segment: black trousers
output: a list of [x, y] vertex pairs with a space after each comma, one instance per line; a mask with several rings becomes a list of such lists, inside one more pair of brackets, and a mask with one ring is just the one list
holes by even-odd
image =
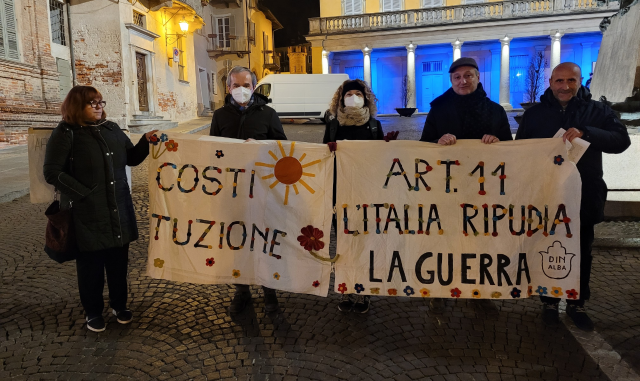
[[106, 271], [109, 293], [110, 306], [115, 310], [119, 311], [127, 308], [127, 280], [128, 258], [128, 244], [121, 248], [114, 248], [92, 252], [85, 252], [79, 253], [76, 262], [79, 290], [81, 302], [84, 308], [86, 316], [90, 318], [101, 315], [104, 309], [103, 294], [105, 279], [104, 275]]
[[[594, 240], [594, 224], [590, 223], [582, 223], [580, 230], [580, 282], [580, 293], [577, 300], [567, 299], [567, 303], [582, 306], [584, 305], [585, 300], [590, 299], [590, 289], [589, 285], [590, 281], [590, 276], [592, 264], [592, 247]], [[555, 304], [559, 303], [559, 299], [550, 297], [541, 296], [541, 301], [548, 304]]]
[[[236, 293], [250, 293], [250, 287], [249, 285], [239, 284], [235, 284], [236, 288]], [[262, 286], [264, 294], [271, 293], [275, 293], [275, 290], [264, 286]]]

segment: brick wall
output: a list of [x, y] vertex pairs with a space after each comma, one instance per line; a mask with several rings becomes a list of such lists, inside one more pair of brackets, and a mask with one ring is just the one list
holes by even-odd
[[49, 30], [48, 2], [44, 1], [32, 0], [15, 0], [14, 4], [18, 27], [18, 37], [20, 41], [20, 61], [0, 60], [0, 143], [17, 143], [26, 142], [26, 134], [29, 127], [36, 127], [55, 126], [60, 119], [59, 110], [61, 102], [59, 91], [59, 77], [55, 60], [51, 53]]

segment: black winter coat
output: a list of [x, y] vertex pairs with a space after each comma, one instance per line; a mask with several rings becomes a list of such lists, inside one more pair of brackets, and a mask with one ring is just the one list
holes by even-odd
[[109, 121], [103, 121], [99, 123], [81, 127], [62, 122], [54, 129], [47, 144], [44, 165], [44, 176], [46, 181], [56, 187], [61, 193], [61, 206], [65, 206], [72, 200], [72, 213], [78, 247], [81, 252], [88, 252], [121, 247], [139, 238], [133, 204], [127, 180], [125, 167], [139, 165], [149, 154], [149, 145], [144, 134], [135, 147], [117, 124]]
[[330, 130], [331, 120], [326, 123], [325, 132], [323, 140], [323, 143], [333, 142], [341, 140], [384, 140], [384, 134], [380, 121], [374, 119], [374, 122], [377, 123], [377, 127], [376, 136], [373, 136], [370, 127], [370, 121], [360, 126], [343, 126], [339, 125], [336, 133], [335, 140], [330, 140]]
[[573, 127], [583, 132], [583, 139], [591, 144], [577, 164], [582, 180], [581, 222], [595, 224], [601, 222], [604, 217], [604, 206], [607, 195], [607, 188], [603, 179], [602, 158], [602, 153], [620, 153], [626, 150], [630, 145], [630, 139], [626, 128], [616, 117], [612, 110], [605, 104], [592, 100], [589, 90], [582, 86], [578, 92], [577, 96], [572, 98], [564, 110], [553, 94], [550, 88], [546, 90], [539, 103], [525, 112], [516, 135], [516, 139], [549, 138], [553, 137], [561, 127], [567, 130]]
[[448, 133], [454, 135], [458, 139], [480, 139], [486, 134], [495, 136], [501, 141], [508, 141], [513, 140], [506, 112], [503, 107], [489, 99], [480, 82], [476, 91], [468, 95], [463, 96], [456, 94], [451, 87], [443, 94], [430, 102], [431, 108], [427, 116], [420, 141], [436, 143], [444, 135]]
[[210, 131], [210, 136], [216, 136], [240, 139], [245, 140], [250, 138], [257, 140], [285, 140], [287, 139], [280, 121], [275, 110], [267, 106], [268, 99], [259, 93], [253, 93], [254, 100], [253, 104], [243, 111], [231, 103], [231, 95], [227, 95], [224, 106], [214, 111]]

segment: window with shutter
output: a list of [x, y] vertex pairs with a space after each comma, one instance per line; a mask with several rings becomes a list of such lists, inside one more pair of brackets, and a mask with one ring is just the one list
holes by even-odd
[[235, 25], [235, 19], [233, 15], [229, 15], [216, 18], [217, 32], [217, 40], [218, 48], [224, 49], [225, 48], [231, 48], [232, 44], [232, 40], [235, 40], [236, 36], [235, 35], [236, 30]]
[[6, 59], [17, 60], [19, 59], [17, 39], [17, 31], [13, 0], [0, 0], [0, 58]]
[[422, 8], [437, 7], [444, 6], [443, 1], [444, 0], [423, 0]]
[[476, 4], [483, 3], [486, 1], [484, 0], [465, 0], [464, 3], [465, 4]]
[[402, 0], [381, 0], [381, 6], [382, 12], [385, 12], [398, 11], [402, 10]]
[[364, 1], [362, 0], [343, 0], [343, 8], [344, 10], [343, 15], [354, 15], [363, 14], [364, 12]]

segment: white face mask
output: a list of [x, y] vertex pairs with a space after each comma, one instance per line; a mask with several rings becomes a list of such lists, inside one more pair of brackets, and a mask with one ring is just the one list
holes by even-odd
[[234, 88], [231, 92], [231, 94], [233, 98], [236, 102], [240, 104], [244, 104], [248, 103], [251, 98], [253, 92], [249, 89], [244, 87], [237, 87], [239, 88]]
[[363, 97], [357, 95], [353, 95], [345, 98], [344, 101], [346, 107], [351, 107], [362, 108], [364, 105], [364, 101]]

